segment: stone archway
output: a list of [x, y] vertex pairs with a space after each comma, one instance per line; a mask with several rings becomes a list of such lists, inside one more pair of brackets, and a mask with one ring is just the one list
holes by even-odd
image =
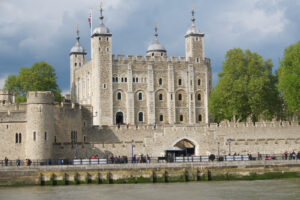
[[195, 146], [190, 140], [186, 139], [183, 139], [181, 140], [174, 145], [174, 147], [176, 147], [182, 149], [185, 156], [190, 156], [195, 155]]
[[116, 124], [123, 124], [124, 122], [124, 117], [122, 112], [117, 112], [116, 115]]
[[192, 155], [199, 156], [200, 156], [200, 150], [199, 143], [195, 140], [191, 138], [183, 137], [177, 140], [173, 143], [172, 142], [172, 147], [176, 147], [181, 149], [184, 148], [190, 148], [190, 151], [188, 152], [193, 152], [194, 150], [194, 154]]

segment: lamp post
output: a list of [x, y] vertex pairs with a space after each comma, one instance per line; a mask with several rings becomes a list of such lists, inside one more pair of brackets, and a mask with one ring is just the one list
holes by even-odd
[[229, 145], [229, 153], [231, 156], [231, 150], [230, 145], [232, 141], [232, 139], [230, 138], [228, 138], [227, 141]]
[[218, 144], [218, 161], [220, 161], [220, 142], [216, 143]]
[[132, 164], [133, 162], [133, 145], [134, 141], [133, 138], [131, 142], [132, 146], [132, 155], [131, 160], [132, 158]]

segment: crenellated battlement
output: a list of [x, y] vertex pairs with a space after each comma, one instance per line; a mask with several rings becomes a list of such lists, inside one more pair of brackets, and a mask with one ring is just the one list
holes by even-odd
[[262, 128], [266, 127], [264, 128], [272, 127], [276, 128], [287, 127], [298, 127], [300, 126], [298, 122], [280, 121], [261, 122], [254, 122], [256, 123], [248, 122], [241, 122], [237, 123], [225, 121], [224, 121], [219, 124], [213, 123], [211, 123], [209, 127], [214, 128], [238, 128], [245, 127]]
[[[187, 58], [183, 56], [175, 57], [177, 56], [154, 56], [154, 57], [146, 55], [147, 56], [135, 55], [137, 56], [131, 55], [126, 55], [128, 56], [122, 55], [112, 55], [112, 58], [113, 62], [117, 62], [119, 64], [126, 64], [138, 62], [146, 63], [151, 62], [158, 62], [173, 63], [177, 63], [188, 64], [186, 63], [192, 64], [196, 63], [196, 60], [192, 58]], [[206, 65], [210, 65], [210, 59], [206, 58], [205, 58], [204, 62]]]
[[52, 92], [48, 91], [30, 91], [32, 92], [28, 92], [27, 97], [27, 104], [50, 104], [54, 103], [54, 96]]

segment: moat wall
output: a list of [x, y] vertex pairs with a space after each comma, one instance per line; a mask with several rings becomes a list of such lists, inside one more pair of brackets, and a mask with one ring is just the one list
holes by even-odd
[[0, 186], [35, 185], [61, 185], [84, 184], [109, 184], [132, 183], [166, 183], [177, 182], [200, 181], [235, 180], [252, 180], [286, 178], [295, 178], [300, 177], [300, 161], [253, 161], [249, 162], [216, 162], [196, 164], [191, 163], [179, 164], [162, 164], [158, 163], [154, 164], [137, 164], [115, 165], [102, 165], [62, 166], [17, 167], [6, 167], [0, 168]]

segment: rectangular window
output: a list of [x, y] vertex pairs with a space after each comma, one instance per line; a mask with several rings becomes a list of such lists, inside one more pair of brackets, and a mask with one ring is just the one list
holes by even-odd
[[20, 132], [19, 135], [19, 143], [22, 143], [22, 136]]
[[45, 132], [44, 135], [44, 139], [46, 142], [47, 138], [47, 132]]
[[15, 139], [15, 143], [18, 143], [18, 133], [16, 133], [15, 137], [16, 135]]
[[36, 132], [33, 132], [33, 141], [36, 141]]
[[178, 85], [182, 85], [182, 80], [180, 78], [178, 81]]

